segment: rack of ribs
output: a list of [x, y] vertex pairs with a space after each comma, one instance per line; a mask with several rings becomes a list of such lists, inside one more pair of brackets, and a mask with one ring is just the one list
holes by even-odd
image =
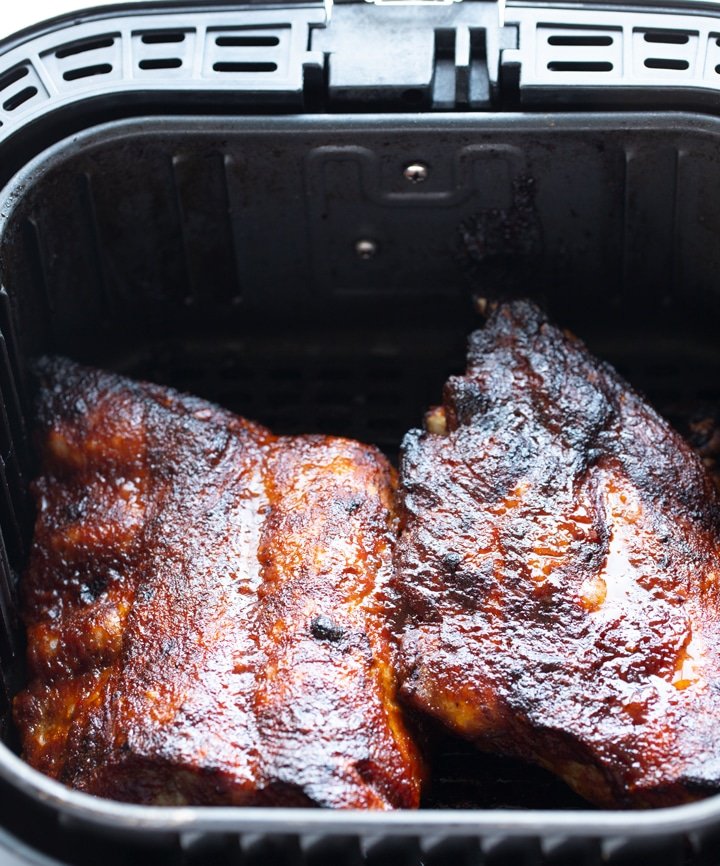
[[443, 405], [428, 414], [427, 431], [410, 431], [404, 442], [400, 474], [401, 536], [396, 549], [396, 586], [411, 611], [402, 640], [401, 693], [412, 704], [485, 750], [529, 759], [557, 773], [587, 799], [606, 806], [668, 805], [693, 799], [720, 786], [720, 505], [713, 481], [689, 446], [607, 365], [594, 358], [579, 340], [551, 325], [534, 304], [518, 301], [498, 306], [483, 329], [471, 335], [467, 372], [446, 382]]
[[348, 440], [317, 436], [284, 438], [198, 399], [57, 359], [40, 362], [37, 412], [41, 471], [34, 487], [37, 515], [31, 558], [23, 584], [23, 610], [28, 632], [29, 686], [14, 701], [26, 759], [36, 768], [84, 792], [144, 804], [309, 805], [380, 809], [417, 806], [422, 772], [418, 754], [402, 720], [396, 696], [393, 624], [399, 605], [390, 584], [396, 524], [393, 471], [377, 450]]

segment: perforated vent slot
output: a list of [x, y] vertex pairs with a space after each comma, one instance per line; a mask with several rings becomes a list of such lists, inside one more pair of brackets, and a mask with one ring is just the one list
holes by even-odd
[[644, 61], [645, 66], [650, 69], [688, 70], [690, 64], [688, 61], [669, 58], [649, 58]]
[[95, 64], [97, 65], [88, 66], [66, 71], [63, 75], [64, 81], [73, 81], [98, 75], [105, 75], [110, 73], [113, 69], [112, 64]]
[[656, 32], [646, 32], [644, 35], [644, 40], [650, 43], [683, 45], [689, 43], [690, 35], [686, 33], [676, 33], [669, 31], [658, 31]]
[[171, 69], [179, 68], [182, 64], [182, 60], [179, 58], [158, 58], [156, 59], [145, 59], [140, 61], [138, 65], [141, 70]]
[[47, 91], [38, 77], [33, 67], [28, 64], [24, 64], [10, 69], [0, 77], [0, 104], [3, 112], [9, 113], [14, 112], [38, 98], [43, 98], [47, 96]]
[[[503, 64], [507, 70], [520, 67], [521, 104], [536, 105], [547, 100], [553, 105], [562, 103], [579, 107], [582, 101], [598, 102], [629, 108], [628, 91], [636, 91], [633, 105], [647, 105], [654, 101], [667, 107], [678, 98], [694, 105], [699, 100], [715, 107], [720, 86], [720, 27], [717, 17], [694, 15], [615, 11], [584, 8], [562, 9], [556, 6], [509, 7], [507, 22], [519, 26], [519, 49], [504, 49]], [[597, 87], [592, 93], [582, 88]]]
[[221, 36], [216, 38], [215, 42], [218, 47], [273, 47], [279, 45], [280, 39], [276, 36]]
[[217, 72], [246, 73], [252, 73], [275, 72], [278, 68], [276, 63], [272, 62], [218, 62], [213, 65], [213, 70]]
[[0, 91], [3, 91], [15, 83], [28, 75], [29, 71], [28, 66], [22, 66], [9, 71], [0, 77]]
[[553, 61], [548, 64], [548, 69], [552, 71], [561, 72], [609, 72], [613, 70], [613, 64], [609, 62], [594, 61]]
[[13, 111], [34, 97], [38, 92], [37, 88], [33, 86], [29, 86], [15, 94], [3, 103], [3, 111]]
[[139, 16], [122, 15], [84, 20], [83, 14], [34, 35], [30, 49], [21, 42], [4, 52], [0, 66], [0, 139], [41, 112], [46, 104], [49, 111], [98, 96], [98, 111], [112, 92], [120, 104], [129, 93], [140, 93], [147, 102], [167, 104], [165, 97], [171, 89], [178, 97], [189, 92], [209, 93], [253, 100], [266, 91], [273, 103], [300, 109], [312, 98], [317, 105], [322, 87], [323, 52], [314, 49], [312, 35], [327, 23], [327, 12], [318, 0], [306, 4], [291, 4], [291, 8], [281, 9], [273, 4], [249, 4], [229, 10], [207, 8], [169, 12], [155, 10]]
[[574, 35], [555, 35], [548, 38], [548, 44], [554, 46], [607, 46], [612, 45], [614, 39], [610, 36], [573, 34]]
[[95, 51], [107, 48], [112, 47], [114, 40], [108, 36], [108, 38], [88, 40], [64, 47], [55, 52], [55, 56], [59, 59], [63, 59], [91, 51]]
[[245, 75], [254, 74], [278, 74], [282, 76], [287, 74], [291, 39], [291, 27], [278, 27], [265, 29], [250, 29], [234, 31], [209, 31], [206, 49], [205, 74], [215, 73]]
[[146, 33], [141, 35], [141, 42], [146, 45], [161, 44], [175, 44], [183, 42], [186, 34], [182, 32], [155, 32], [151, 33]]
[[639, 75], [670, 76], [691, 71], [696, 62], [699, 34], [674, 30], [636, 30], [633, 35], [634, 63], [634, 72]]
[[122, 70], [121, 39], [118, 34], [102, 34], [91, 38], [73, 41], [42, 55], [43, 63], [56, 82], [59, 89], [83, 87], [91, 86], [90, 80], [96, 77], [113, 78], [121, 78]]
[[622, 31], [609, 28], [595, 29], [585, 28], [581, 29], [538, 27], [538, 73], [550, 72], [556, 75], [566, 74], [570, 76], [600, 74], [605, 81], [608, 76], [622, 74]]
[[132, 39], [134, 68], [145, 78], [152, 77], [160, 79], [164, 77], [177, 77], [191, 71], [195, 40], [195, 33], [189, 30], [185, 31], [149, 31], [135, 34]]

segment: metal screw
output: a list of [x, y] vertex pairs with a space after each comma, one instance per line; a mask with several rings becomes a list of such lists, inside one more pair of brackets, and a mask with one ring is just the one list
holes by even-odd
[[357, 256], [362, 259], [365, 260], [371, 259], [377, 253], [378, 247], [377, 243], [373, 240], [369, 239], [360, 239], [355, 244], [355, 251]]
[[483, 316], [487, 315], [489, 303], [487, 298], [475, 295], [473, 298], [474, 305], [476, 312]]
[[411, 183], [416, 184], [424, 182], [428, 176], [428, 168], [425, 164], [418, 162], [407, 165], [403, 173], [405, 178]]

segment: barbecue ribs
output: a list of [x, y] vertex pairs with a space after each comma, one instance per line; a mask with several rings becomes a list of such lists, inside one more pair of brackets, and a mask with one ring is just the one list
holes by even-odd
[[42, 472], [35, 486], [38, 514], [30, 563], [23, 585], [31, 682], [14, 704], [26, 758], [33, 766], [83, 791], [122, 800], [151, 804], [311, 805], [383, 809], [418, 805], [421, 770], [417, 754], [401, 719], [395, 695], [392, 621], [398, 605], [390, 587], [395, 526], [393, 470], [376, 450], [351, 441], [327, 437], [276, 438], [263, 428], [199, 400], [56, 359], [41, 363], [38, 411]]
[[427, 432], [413, 431], [405, 438], [400, 476], [402, 533], [396, 551], [397, 586], [412, 611], [402, 645], [402, 694], [413, 704], [486, 750], [530, 759], [557, 773], [586, 798], [604, 806], [666, 805], [689, 800], [720, 787], [720, 506], [713, 482], [690, 447], [608, 366], [592, 357], [580, 341], [552, 326], [533, 304], [515, 301], [492, 312], [486, 327], [471, 336], [467, 373], [447, 381], [443, 406], [428, 415]]

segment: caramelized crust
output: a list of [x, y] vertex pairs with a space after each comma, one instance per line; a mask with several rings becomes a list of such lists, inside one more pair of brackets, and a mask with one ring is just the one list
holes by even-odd
[[33, 549], [23, 588], [31, 683], [14, 701], [26, 759], [42, 771], [88, 793], [147, 804], [296, 804], [384, 809], [418, 804], [421, 771], [418, 757], [400, 718], [395, 696], [393, 642], [386, 612], [398, 606], [389, 589], [395, 523], [392, 470], [377, 450], [332, 437], [282, 438], [200, 400], [54, 359], [41, 364], [38, 414], [42, 471], [35, 488], [38, 512]]
[[401, 471], [402, 535], [396, 551], [397, 586], [413, 611], [402, 642], [403, 693], [409, 702], [487, 750], [530, 759], [558, 773], [581, 794], [602, 806], [667, 805], [689, 800], [720, 787], [720, 552], [720, 507], [713, 482], [692, 450], [610, 367], [594, 359], [579, 341], [549, 324], [537, 307], [517, 301], [493, 312], [485, 328], [471, 336], [467, 373], [447, 382], [442, 409], [431, 412], [429, 432], [411, 431], [404, 443]]
[[317, 436], [280, 439], [269, 450], [268, 489], [272, 510], [263, 530], [259, 553], [263, 577], [257, 632], [267, 653], [265, 673], [257, 699], [257, 717], [263, 741], [275, 745], [264, 754], [268, 772], [275, 781], [297, 788], [313, 801], [332, 798], [333, 806], [387, 808], [393, 804], [418, 805], [418, 761], [396, 703], [392, 625], [397, 612], [397, 599], [390, 590], [395, 529], [394, 478], [387, 463], [371, 448], [352, 442]]

